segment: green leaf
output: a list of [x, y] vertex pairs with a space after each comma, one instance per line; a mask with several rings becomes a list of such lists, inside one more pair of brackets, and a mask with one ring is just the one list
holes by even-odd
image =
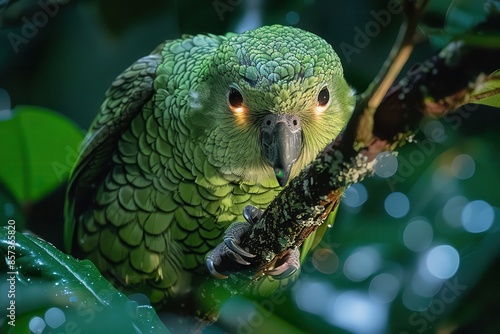
[[460, 34], [471, 30], [486, 19], [487, 12], [484, 9], [484, 1], [456, 0], [454, 0], [446, 12], [445, 30], [449, 33], [454, 34]]
[[76, 159], [79, 145], [83, 138], [83, 133], [75, 124], [59, 114], [50, 110], [33, 106], [20, 106], [11, 111], [1, 111], [0, 116], [0, 154], [2, 160], [0, 167], [0, 180], [20, 203], [36, 201], [47, 194], [66, 179]]
[[[0, 307], [3, 315], [7, 307], [16, 308], [12, 313], [9, 309], [7, 316], [2, 315], [3, 325], [0, 320], [0, 333], [27, 333], [31, 331], [41, 333], [59, 332], [88, 333], [169, 333], [150, 305], [139, 305], [118, 291], [104, 278], [89, 260], [80, 261], [61, 252], [49, 243], [30, 235], [26, 235], [16, 232], [15, 222], [0, 229], [0, 252], [5, 256], [5, 263], [0, 264], [0, 272], [7, 274], [0, 277], [2, 284], [7, 283], [7, 289], [1, 289], [5, 295], [0, 300]], [[8, 295], [11, 290], [15, 295]]]
[[500, 108], [500, 71], [496, 71], [485, 79], [483, 83], [482, 83], [476, 88], [472, 94], [471, 102], [473, 103], [486, 105], [494, 107]]
[[429, 1], [426, 7], [422, 18], [420, 22], [420, 28], [428, 36], [433, 46], [442, 48], [453, 39], [462, 39], [466, 36], [468, 44], [473, 45], [477, 45], [498, 46], [498, 32], [489, 32], [489, 36], [485, 36], [485, 31], [477, 31], [478, 26], [490, 21], [496, 21], [497, 19], [489, 15], [489, 11], [485, 10], [485, 1], [455, 0], [445, 0], [441, 1]]
[[484, 1], [456, 0], [443, 0], [441, 1], [429, 1], [425, 9], [421, 22], [423, 28], [431, 31], [444, 33], [452, 35], [460, 34], [471, 30], [486, 19], [488, 14], [484, 9]]

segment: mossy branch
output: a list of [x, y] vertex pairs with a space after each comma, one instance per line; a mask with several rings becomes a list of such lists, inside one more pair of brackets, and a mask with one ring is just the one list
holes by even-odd
[[[358, 102], [342, 138], [338, 138], [327, 146], [308, 167], [303, 170], [276, 198], [268, 207], [259, 221], [252, 226], [251, 233], [242, 239], [240, 245], [257, 256], [253, 262], [257, 276], [274, 267], [275, 263], [286, 254], [289, 249], [300, 246], [306, 238], [322, 224], [328, 215], [338, 204], [345, 188], [351, 184], [362, 180], [371, 170], [374, 154], [383, 148], [370, 148], [374, 144], [373, 123], [375, 111], [389, 88], [408, 58], [413, 48], [418, 19], [426, 1], [416, 4], [412, 1], [404, 1], [404, 7], [407, 19], [401, 28], [400, 33], [391, 53], [377, 77]], [[217, 266], [228, 271], [238, 271], [246, 269], [229, 259]]]
[[392, 151], [417, 129], [420, 121], [424, 115], [442, 116], [475, 99], [471, 94], [481, 73], [490, 73], [497, 69], [500, 56], [500, 50], [469, 46], [460, 41], [454, 41], [438, 53], [423, 63], [415, 65], [400, 82], [393, 83], [409, 57], [415, 44], [415, 35], [420, 15], [427, 2], [406, 0], [404, 6], [407, 19], [402, 26], [397, 40], [386, 62], [374, 81], [358, 101], [343, 135], [328, 145], [307, 168], [302, 171], [272, 202], [252, 229], [240, 242], [240, 246], [257, 256], [253, 259], [251, 268], [243, 266], [228, 258], [218, 265], [217, 269], [226, 273], [232, 273], [230, 279], [217, 281], [216, 285], [222, 286], [231, 293], [241, 292], [274, 266], [290, 249], [300, 246], [306, 238], [322, 224], [328, 215], [339, 203], [346, 187], [361, 180], [371, 172], [377, 155], [385, 151]]

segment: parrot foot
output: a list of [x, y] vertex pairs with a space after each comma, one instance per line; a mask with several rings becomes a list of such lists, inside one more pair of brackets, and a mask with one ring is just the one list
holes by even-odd
[[[257, 256], [242, 248], [239, 244], [243, 235], [251, 229], [252, 225], [261, 218], [263, 211], [253, 206], [246, 206], [243, 212], [243, 216], [247, 222], [237, 222], [230, 225], [225, 232], [224, 242], [220, 244], [207, 256], [206, 265], [210, 273], [215, 277], [219, 279], [225, 279], [229, 277], [218, 272], [216, 267], [220, 265], [224, 257], [228, 257], [234, 261], [242, 265], [251, 265], [247, 260]], [[295, 273], [300, 267], [300, 251], [297, 247], [288, 250], [286, 254], [277, 262], [273, 269], [267, 270], [263, 273], [277, 279], [283, 279], [288, 277]]]
[[294, 274], [296, 271], [300, 269], [300, 250], [296, 247], [288, 250], [284, 257], [277, 261], [277, 265], [273, 269], [263, 272], [267, 275], [271, 276], [276, 279], [284, 279]]
[[207, 256], [206, 265], [210, 273], [215, 277], [221, 279], [226, 279], [228, 276], [219, 273], [216, 268], [221, 262], [224, 256], [226, 256], [238, 263], [244, 265], [248, 265], [252, 264], [245, 259], [250, 259], [255, 257], [255, 255], [242, 248], [239, 244], [243, 235], [251, 229], [252, 224], [259, 220], [262, 214], [261, 210], [252, 206], [246, 206], [243, 212], [244, 219], [248, 222], [237, 222], [230, 225], [225, 232], [224, 242], [220, 244]]
[[220, 265], [224, 257], [227, 257], [236, 262], [242, 265], [248, 265], [252, 264], [245, 259], [255, 258], [255, 255], [250, 253], [241, 247], [239, 244], [242, 235], [251, 229], [251, 224], [244, 222], [238, 222], [230, 225], [225, 233], [224, 242], [218, 245], [213, 251], [208, 254], [206, 261], [206, 265], [210, 273], [215, 277], [221, 279], [225, 279], [229, 277], [222, 274], [217, 271], [216, 267]]
[[237, 262], [241, 264], [248, 265], [250, 264], [241, 257], [254, 258], [255, 256], [239, 246], [241, 238], [245, 233], [251, 229], [251, 224], [247, 222], [238, 222], [230, 225], [228, 229], [226, 230], [224, 238], [224, 244], [232, 251], [227, 254]]

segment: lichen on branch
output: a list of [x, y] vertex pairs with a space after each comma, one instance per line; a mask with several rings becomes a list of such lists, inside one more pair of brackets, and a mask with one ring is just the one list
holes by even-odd
[[[408, 17], [407, 22], [401, 27], [401, 32], [390, 56], [374, 82], [358, 102], [344, 133], [326, 147], [309, 166], [304, 169], [275, 199], [264, 212], [260, 220], [252, 226], [251, 232], [241, 240], [240, 245], [251, 253], [257, 255], [251, 262], [254, 268], [258, 268], [255, 272], [259, 275], [274, 267], [275, 263], [290, 249], [301, 245], [307, 237], [323, 223], [329, 214], [339, 203], [346, 187], [353, 183], [361, 181], [372, 169], [374, 160], [374, 152], [370, 151], [371, 144], [382, 150], [385, 146], [375, 145], [377, 141], [373, 135], [373, 116], [382, 98], [406, 61], [413, 47], [414, 35], [419, 16], [427, 1], [416, 4], [412, 1], [405, 1], [403, 6]], [[228, 259], [217, 266], [220, 270], [237, 271], [246, 269], [241, 265]]]
[[[422, 118], [427, 115], [440, 116], [476, 99], [473, 92], [481, 83], [481, 73], [490, 73], [498, 69], [499, 50], [468, 46], [459, 41], [455, 41], [423, 63], [415, 65], [398, 83], [394, 81], [413, 50], [418, 20], [427, 1], [414, 1], [406, 0], [403, 7], [407, 17], [391, 53], [374, 81], [357, 102], [351, 118], [343, 134], [327, 146], [276, 198], [264, 212], [261, 218], [241, 241], [240, 246], [257, 256], [251, 260], [251, 270], [229, 259], [218, 265], [221, 270], [238, 273], [232, 276], [237, 282], [234, 286], [237, 291], [250, 285], [269, 269], [292, 248], [300, 246], [308, 236], [318, 228], [339, 203], [344, 190], [350, 185], [361, 180], [371, 172], [379, 153], [393, 150], [412, 136]], [[496, 91], [480, 92], [490, 97]], [[241, 284], [246, 274], [249, 284]], [[224, 285], [227, 289], [232, 284], [225, 281]]]

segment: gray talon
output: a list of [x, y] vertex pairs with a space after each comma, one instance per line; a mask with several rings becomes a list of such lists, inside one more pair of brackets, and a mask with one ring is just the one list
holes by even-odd
[[215, 268], [213, 260], [209, 257], [206, 260], [206, 265], [211, 275], [219, 279], [226, 279], [229, 277], [218, 272]]
[[[253, 258], [257, 255], [252, 254], [248, 252], [237, 244], [233, 238], [225, 238], [224, 241], [225, 245], [236, 254], [249, 258]], [[242, 264], [251, 264], [241, 259], [246, 263], [243, 263], [239, 261], [236, 261]]]
[[261, 218], [263, 211], [254, 206], [250, 205], [248, 205], [244, 208], [243, 213], [243, 215], [246, 221], [252, 224], [256, 223]]
[[245, 265], [250, 265], [250, 263], [245, 260], [238, 254], [234, 252], [227, 252], [228, 256], [234, 261], [235, 261], [240, 264]]
[[[253, 223], [258, 221], [262, 215], [263, 211], [251, 205], [244, 208], [243, 213], [246, 222], [236, 222], [230, 225], [225, 231], [224, 242], [219, 244], [206, 258], [206, 266], [211, 275], [219, 279], [225, 279], [229, 277], [220, 273], [216, 269], [223, 261], [227, 261], [227, 258], [242, 265], [248, 265], [252, 264], [246, 260], [257, 257], [241, 247], [239, 243], [243, 235], [249, 231]], [[279, 272], [280, 267], [273, 269], [279, 271], [278, 274], [285, 270], [286, 268], [280, 271]]]
[[292, 275], [299, 270], [300, 266], [300, 251], [297, 247], [289, 250], [287, 254], [280, 260], [281, 264], [272, 269], [265, 272], [266, 274], [271, 276], [276, 279], [283, 279], [288, 277]]
[[298, 269], [293, 267], [289, 267], [285, 269], [280, 267], [287, 265], [283, 265], [279, 267], [265, 272], [266, 274], [271, 276], [276, 279], [284, 279], [294, 274]]

